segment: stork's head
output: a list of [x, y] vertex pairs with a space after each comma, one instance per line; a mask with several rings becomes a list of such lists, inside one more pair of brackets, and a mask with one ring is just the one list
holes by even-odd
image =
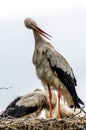
[[[45, 37], [50, 40], [50, 38], [49, 37], [52, 37], [51, 35], [48, 34], [38, 27], [36, 22], [32, 19], [31, 18], [27, 18], [24, 20], [25, 26], [30, 29], [33, 29], [35, 31], [39, 33]], [[48, 37], [48, 36], [50, 36]]]
[[29, 18], [26, 18], [24, 21], [26, 27], [30, 29], [35, 29], [33, 28], [37, 26], [36, 22], [32, 19], [30, 18]]

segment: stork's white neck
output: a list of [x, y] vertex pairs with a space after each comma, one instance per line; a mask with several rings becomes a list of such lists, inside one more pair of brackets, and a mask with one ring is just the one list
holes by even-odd
[[45, 41], [43, 37], [37, 32], [34, 30], [33, 31], [35, 40], [35, 44], [39, 43], [39, 42], [43, 43], [41, 42]]

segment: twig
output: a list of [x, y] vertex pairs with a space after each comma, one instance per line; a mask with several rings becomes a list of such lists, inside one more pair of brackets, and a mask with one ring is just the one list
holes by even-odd
[[11, 86], [9, 87], [0, 87], [0, 89], [8, 89], [13, 88]]

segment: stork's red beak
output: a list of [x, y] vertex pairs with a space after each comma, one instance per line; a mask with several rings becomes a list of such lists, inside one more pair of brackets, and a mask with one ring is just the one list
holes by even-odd
[[52, 38], [52, 36], [45, 32], [43, 30], [36, 26], [34, 26], [34, 30], [36, 31], [45, 37], [50, 40], [49, 36], [50, 37]]

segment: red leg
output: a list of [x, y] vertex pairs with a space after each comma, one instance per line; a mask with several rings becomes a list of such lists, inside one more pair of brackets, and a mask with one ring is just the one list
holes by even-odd
[[50, 118], [52, 118], [52, 95], [51, 90], [49, 85], [48, 85], [49, 97], [49, 101], [50, 101], [49, 105], [50, 111]]
[[60, 85], [58, 88], [58, 119], [62, 118], [60, 116]]

